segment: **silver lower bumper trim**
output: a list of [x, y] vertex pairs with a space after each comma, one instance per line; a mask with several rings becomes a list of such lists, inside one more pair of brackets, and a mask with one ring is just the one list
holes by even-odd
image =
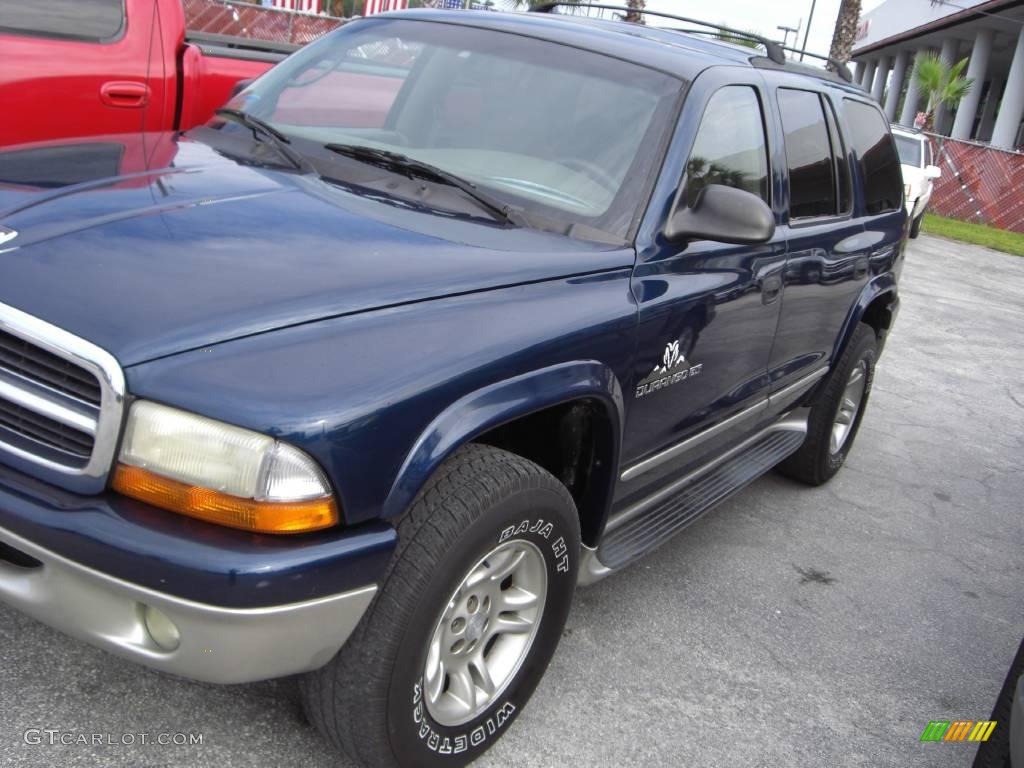
[[[0, 559], [0, 600], [56, 629], [125, 658], [162, 671], [210, 683], [242, 683], [299, 673], [322, 667], [342, 647], [362, 617], [378, 588], [374, 585], [306, 602], [249, 609], [225, 608], [194, 602], [147, 589], [82, 566], [0, 528], [0, 540], [42, 563], [34, 568], [21, 567]], [[146, 606], [158, 609], [176, 626], [180, 639], [176, 650], [165, 651], [151, 636], [145, 622]]]

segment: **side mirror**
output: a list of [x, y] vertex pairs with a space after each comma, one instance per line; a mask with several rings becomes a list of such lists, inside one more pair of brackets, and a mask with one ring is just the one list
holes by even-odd
[[924, 170], [924, 174], [927, 179], [937, 179], [941, 177], [942, 173], [940, 168], [934, 165], [927, 165]]
[[775, 234], [775, 224], [773, 212], [761, 198], [747, 191], [719, 184], [709, 184], [700, 191], [692, 208], [678, 202], [669, 219], [665, 234], [669, 240], [708, 240], [736, 244], [755, 244], [767, 242]]

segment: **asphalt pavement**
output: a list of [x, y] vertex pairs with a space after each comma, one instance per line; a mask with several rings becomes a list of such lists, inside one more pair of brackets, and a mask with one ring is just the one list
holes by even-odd
[[[848, 464], [828, 486], [811, 490], [773, 474], [756, 482], [652, 555], [593, 587], [580, 590], [555, 660], [533, 701], [479, 766], [861, 766], [872, 768], [970, 766], [974, 745], [919, 742], [929, 720], [987, 719], [1024, 630], [1024, 259], [924, 235], [912, 243], [903, 277], [901, 314], [877, 373], [871, 404]], [[227, 688], [193, 683], [146, 670], [72, 640], [0, 604], [0, 766], [217, 766], [351, 767], [331, 751], [301, 716], [293, 679]], [[174, 744], [193, 737], [202, 744]]]

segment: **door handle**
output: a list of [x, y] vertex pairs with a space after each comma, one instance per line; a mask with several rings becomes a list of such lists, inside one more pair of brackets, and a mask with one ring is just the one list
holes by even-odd
[[149, 102], [150, 90], [148, 85], [139, 82], [125, 81], [112, 81], [103, 84], [100, 89], [100, 100], [108, 106], [120, 108], [142, 108]]
[[777, 274], [767, 276], [761, 281], [762, 301], [763, 304], [769, 304], [775, 301], [781, 293], [782, 285], [782, 278]]

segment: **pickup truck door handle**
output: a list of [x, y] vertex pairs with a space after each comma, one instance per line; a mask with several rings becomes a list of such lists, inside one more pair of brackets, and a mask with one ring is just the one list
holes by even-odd
[[103, 84], [100, 89], [100, 97], [102, 102], [109, 106], [121, 108], [141, 108], [147, 104], [150, 96], [150, 87], [143, 83], [128, 81], [112, 81]]

